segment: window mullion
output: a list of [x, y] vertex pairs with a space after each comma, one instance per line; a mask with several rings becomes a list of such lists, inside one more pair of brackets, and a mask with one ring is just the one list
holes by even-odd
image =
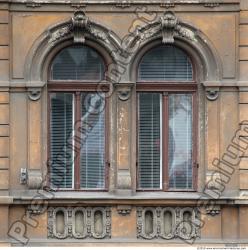
[[196, 101], [197, 95], [195, 91], [192, 95], [193, 100], [191, 101], [193, 102], [192, 109], [193, 113], [192, 115], [193, 123], [192, 121], [193, 127], [192, 132], [193, 132], [192, 136], [193, 144], [192, 166], [194, 167], [192, 169], [193, 173], [192, 172], [193, 179], [193, 186], [194, 190], [197, 190], [197, 185], [198, 169], [198, 165], [199, 167], [197, 160], [197, 133], [198, 135], [197, 126], [197, 116], [198, 112], [197, 107], [197, 99]]
[[162, 189], [164, 190], [168, 190], [169, 182], [169, 166], [168, 162], [169, 162], [168, 150], [169, 142], [168, 143], [169, 137], [168, 133], [169, 129], [169, 119], [168, 92], [163, 92], [162, 99], [162, 133], [161, 137], [162, 143], [162, 156], [161, 154], [162, 160]]
[[80, 158], [81, 140], [81, 135], [80, 131], [81, 121], [81, 97], [80, 92], [76, 92], [75, 97], [75, 106], [74, 113], [75, 111], [74, 122], [74, 148], [75, 152], [74, 161], [74, 183], [75, 189], [80, 189]]

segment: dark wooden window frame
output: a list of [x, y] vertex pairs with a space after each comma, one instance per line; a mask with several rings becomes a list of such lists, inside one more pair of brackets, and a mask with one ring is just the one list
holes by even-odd
[[[165, 82], [156, 82], [140, 81], [136, 83], [137, 101], [137, 128], [136, 128], [138, 132], [139, 116], [139, 103], [138, 93], [143, 92], [157, 92], [163, 94], [162, 101], [162, 151], [162, 188], [160, 189], [147, 189], [139, 188], [139, 161], [138, 163], [139, 155], [139, 150], [138, 135], [137, 138], [137, 143], [136, 141], [137, 148], [136, 153], [137, 151], [137, 165], [136, 172], [137, 191], [162, 191], [191, 192], [197, 190], [198, 166], [197, 152], [198, 128], [198, 123], [197, 90], [197, 84], [195, 81]], [[167, 117], [168, 117], [168, 93], [180, 94], [178, 93], [191, 93], [193, 101], [192, 106], [193, 119], [192, 136], [193, 149], [192, 158], [192, 189], [173, 189], [169, 188], [168, 165], [168, 126], [169, 126]]]
[[[63, 92], [64, 93], [74, 93], [74, 119], [73, 124], [81, 119], [81, 103], [80, 96], [81, 98], [81, 93], [86, 92], [98, 93], [98, 82], [74, 81], [65, 81], [49, 80], [48, 83], [48, 99], [47, 97], [48, 103], [47, 107], [48, 121], [48, 159], [50, 159], [50, 116], [51, 112], [50, 101], [50, 94], [53, 93]], [[103, 112], [105, 112], [105, 187], [100, 189], [92, 189], [94, 188], [86, 189], [80, 188], [80, 153], [74, 161], [74, 182], [72, 188], [58, 188], [57, 192], [58, 191], [84, 191], [88, 192], [101, 191], [105, 192], [108, 191], [109, 184], [109, 144], [108, 139], [109, 129], [108, 131], [109, 125], [109, 102], [107, 96], [105, 99], [105, 108]], [[101, 82], [101, 92], [108, 92], [109, 88], [109, 84]], [[73, 128], [75, 129], [75, 138], [80, 138], [81, 133], [79, 132], [77, 128]], [[51, 186], [49, 173], [50, 169], [50, 165], [47, 177], [47, 186]], [[74, 141], [74, 145], [78, 142]]]

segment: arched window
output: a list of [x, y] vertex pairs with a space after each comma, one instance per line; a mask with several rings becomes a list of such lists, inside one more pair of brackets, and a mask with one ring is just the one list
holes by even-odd
[[52, 187], [63, 189], [86, 189], [97, 190], [106, 188], [105, 178], [107, 169], [105, 165], [107, 156], [106, 143], [106, 115], [105, 108], [106, 104], [104, 94], [97, 92], [97, 82], [104, 79], [104, 63], [102, 57], [94, 50], [87, 46], [72, 46], [63, 49], [56, 55], [51, 64], [50, 79], [48, 86], [50, 107], [49, 125], [50, 155], [50, 183]]
[[196, 94], [196, 85], [193, 79], [193, 73], [191, 61], [184, 51], [174, 46], [163, 45], [150, 50], [143, 57], [140, 62], [138, 70], [137, 96], [138, 104], [138, 190], [177, 190], [181, 189], [193, 190], [195, 186], [193, 182], [195, 171], [193, 167], [196, 163], [196, 114], [195, 110]]

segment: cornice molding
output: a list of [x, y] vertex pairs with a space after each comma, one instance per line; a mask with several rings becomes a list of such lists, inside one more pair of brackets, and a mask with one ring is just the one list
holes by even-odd
[[40, 4], [66, 4], [64, 5], [71, 4], [113, 4], [117, 5], [142, 4], [146, 3], [149, 4], [162, 4], [160, 3], [169, 4], [202, 4], [206, 5], [213, 4], [213, 5], [218, 4], [240, 4], [240, 0], [152, 0], [154, 1], [146, 0], [117, 0], [119, 1], [113, 0], [83, 0], [85, 1], [79, 0], [56, 0], [56, 3], [52, 0], [4, 0], [0, 2], [3, 3], [10, 3], [25, 4], [29, 3]]
[[28, 0], [24, 3], [27, 5], [25, 6], [29, 8], [33, 8], [42, 7], [40, 6], [44, 3], [42, 1]]
[[121, 9], [129, 8], [133, 2], [132, 0], [132, 2], [129, 0], [120, 0], [114, 5], [118, 8], [123, 8]]

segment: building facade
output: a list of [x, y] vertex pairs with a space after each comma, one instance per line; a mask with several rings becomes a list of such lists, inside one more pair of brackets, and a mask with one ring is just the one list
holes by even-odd
[[161, 245], [248, 244], [248, 4], [248, 0], [188, 0], [76, 1], [37, 1], [1, 0], [0, 5], [0, 227], [0, 245], [60, 245], [67, 246], [98, 245]]

